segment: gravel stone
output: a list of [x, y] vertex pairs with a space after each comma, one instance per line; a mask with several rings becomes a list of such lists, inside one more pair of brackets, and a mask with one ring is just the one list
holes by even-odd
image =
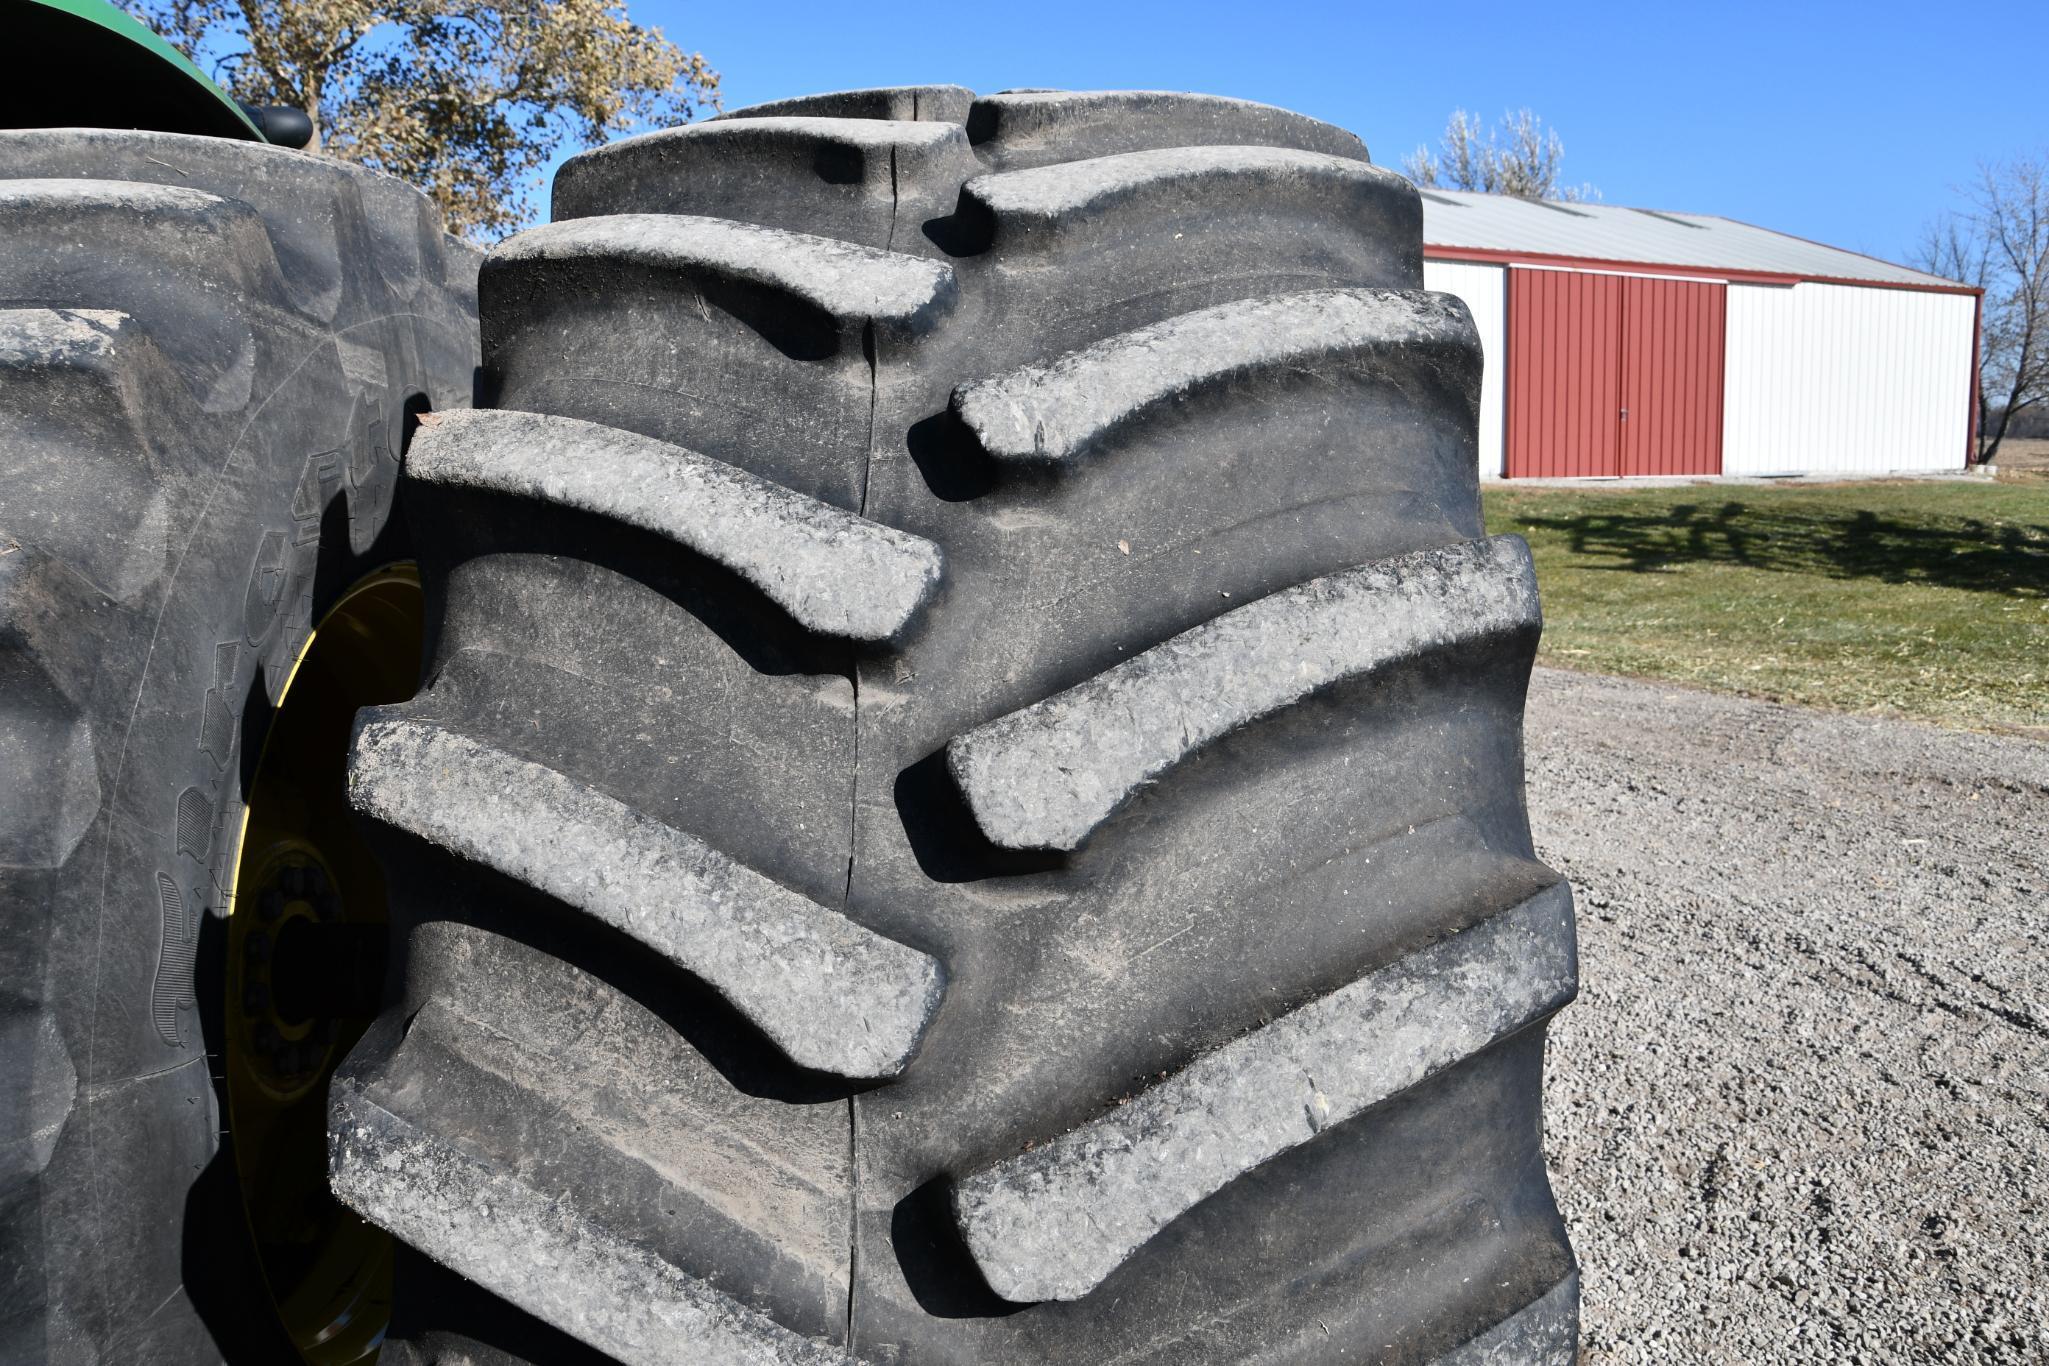
[[1579, 893], [1583, 996], [1552, 1025], [1547, 1098], [1549, 1162], [1583, 1271], [1586, 1362], [2042, 1362], [2049, 1359], [2049, 954], [2049, 745], [1868, 717], [1824, 714], [1642, 682], [1538, 670], [1528, 713], [1531, 816], [1540, 855], [1570, 878]]

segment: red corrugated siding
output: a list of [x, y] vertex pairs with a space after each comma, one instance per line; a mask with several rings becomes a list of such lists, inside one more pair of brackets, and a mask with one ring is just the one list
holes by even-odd
[[1624, 276], [1622, 367], [1622, 406], [1628, 415], [1621, 425], [1620, 474], [1682, 475], [1719, 473], [1721, 468], [1726, 289], [1722, 284]]
[[1555, 270], [1510, 268], [1508, 293], [1507, 474], [1511, 477], [1594, 477], [1627, 474], [1712, 474], [1720, 471], [1726, 290], [1722, 284]]
[[1510, 269], [1508, 314], [1507, 473], [1512, 477], [1562, 477], [1612, 475], [1618, 471], [1622, 277], [1560, 271]]

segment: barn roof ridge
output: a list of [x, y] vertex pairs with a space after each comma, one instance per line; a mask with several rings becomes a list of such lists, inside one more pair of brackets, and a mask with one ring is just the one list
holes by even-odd
[[1474, 251], [1786, 277], [1824, 281], [1848, 281], [1955, 291], [1965, 286], [1940, 276], [1723, 215], [1599, 202], [1536, 201], [1432, 186], [1423, 190], [1425, 255]]

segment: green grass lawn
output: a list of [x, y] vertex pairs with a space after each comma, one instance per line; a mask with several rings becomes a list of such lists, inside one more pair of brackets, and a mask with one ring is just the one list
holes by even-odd
[[1545, 605], [1544, 662], [1566, 667], [1677, 680], [1735, 692], [1845, 710], [1895, 713], [1976, 729], [2049, 729], [2049, 481], [1893, 482], [1798, 486], [1699, 485], [1651, 488], [1492, 486], [1484, 495], [1489, 530], [1521, 533], [1532, 546]]

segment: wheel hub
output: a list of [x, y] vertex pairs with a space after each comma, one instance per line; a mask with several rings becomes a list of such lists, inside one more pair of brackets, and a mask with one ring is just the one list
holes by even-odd
[[390, 1318], [393, 1249], [390, 1237], [334, 1201], [326, 1180], [327, 1080], [378, 1011], [388, 950], [388, 915], [382, 874], [354, 827], [347, 807], [344, 766], [350, 728], [357, 708], [403, 700], [414, 691], [420, 662], [422, 605], [418, 575], [411, 565], [393, 565], [369, 575], [344, 593], [303, 647], [270, 722], [251, 781], [229, 904], [225, 1015], [228, 1138], [268, 1294], [296, 1348], [315, 1366], [373, 1361]]

